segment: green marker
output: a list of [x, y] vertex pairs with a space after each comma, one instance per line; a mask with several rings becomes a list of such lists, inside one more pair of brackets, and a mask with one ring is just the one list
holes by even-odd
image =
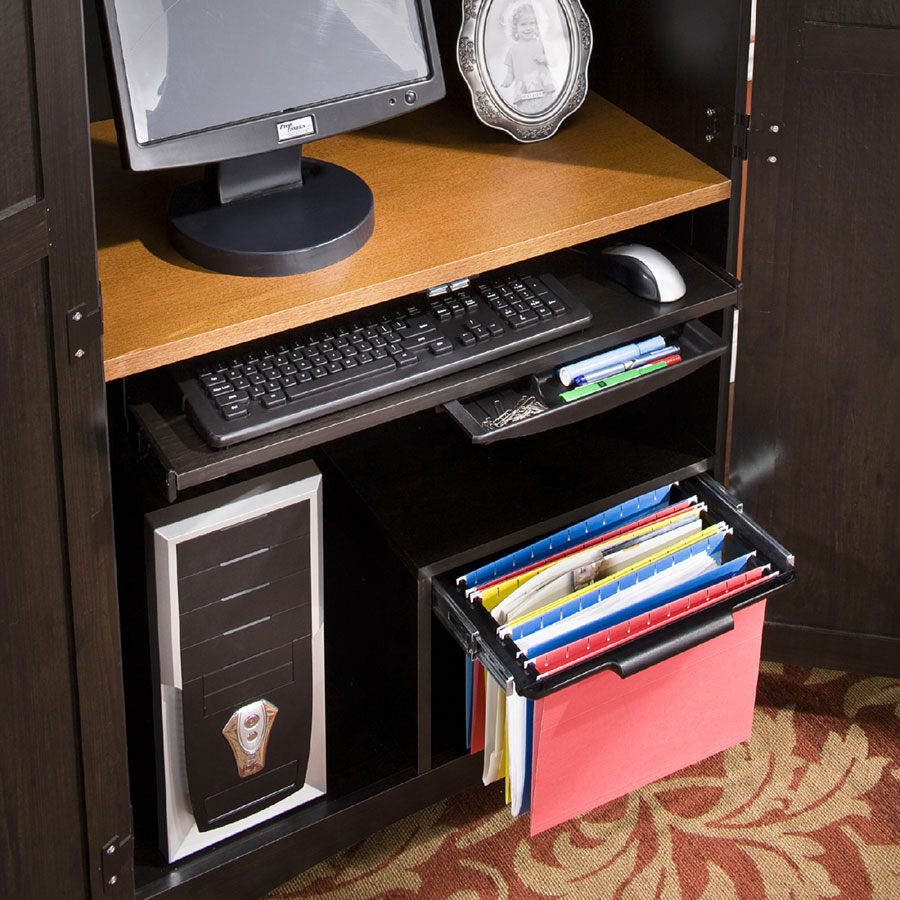
[[659, 361], [639, 368], [614, 375], [595, 383], [584, 385], [560, 394], [561, 399], [565, 402], [573, 401], [633, 379], [665, 367], [670, 363], [666, 361]]

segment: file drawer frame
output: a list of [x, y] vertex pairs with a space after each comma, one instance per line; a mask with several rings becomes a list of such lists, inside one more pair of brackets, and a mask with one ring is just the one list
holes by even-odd
[[734, 612], [762, 599], [795, 579], [794, 556], [743, 512], [741, 503], [705, 472], [680, 483], [676, 490], [685, 497], [694, 494], [707, 505], [709, 519], [716, 521], [723, 520], [729, 525], [736, 540], [748, 550], [755, 550], [759, 564], [769, 564], [774, 576], [727, 599], [555, 674], [540, 677], [532, 664], [528, 664], [510, 637], [499, 638], [496, 633], [496, 622], [480, 603], [467, 600], [457, 583], [459, 571], [438, 576], [432, 580], [432, 602], [435, 615], [471, 659], [479, 661], [498, 684], [529, 699], [539, 700], [601, 671], [612, 670], [624, 678], [727, 632], [734, 627]]

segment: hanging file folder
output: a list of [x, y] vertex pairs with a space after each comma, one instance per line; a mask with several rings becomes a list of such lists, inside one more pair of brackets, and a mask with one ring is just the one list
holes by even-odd
[[[435, 579], [435, 610], [479, 664], [473, 668], [470, 734], [476, 737], [477, 678], [484, 679], [482, 724], [495, 756], [489, 775], [506, 780], [507, 799], [514, 814], [529, 812], [534, 834], [749, 737], [758, 664], [765, 594], [793, 579], [793, 559], [748, 519], [722, 489], [705, 477], [640, 495], [640, 504], [620, 504], [601, 513], [606, 525], [591, 530], [583, 521], [469, 570], [462, 578], [449, 573]], [[595, 564], [576, 555], [618, 533], [617, 549], [638, 547], [632, 540], [645, 524], [686, 513], [696, 508], [705, 530], [621, 569], [563, 595], [524, 613], [516, 600], [544, 590], [567, 565]], [[490, 610], [479, 600], [505, 581], [513, 581], [513, 589]], [[496, 621], [508, 609], [508, 622]]]

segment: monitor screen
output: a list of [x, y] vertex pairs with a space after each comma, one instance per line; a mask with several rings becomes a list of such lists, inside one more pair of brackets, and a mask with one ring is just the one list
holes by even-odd
[[[154, 169], [198, 163], [221, 163], [228, 169], [224, 184], [217, 189], [217, 206], [227, 206], [242, 200], [294, 188], [311, 173], [300, 159], [300, 144], [358, 128], [413, 110], [444, 95], [429, 0], [215, 0], [104, 0], [108, 41], [118, 103], [119, 138], [127, 164], [134, 169]], [[322, 190], [338, 203], [354, 205], [352, 181]], [[306, 262], [290, 264], [285, 271], [306, 271], [316, 253], [309, 253]], [[334, 240], [322, 238], [329, 246], [323, 264], [337, 259]], [[313, 191], [305, 191], [304, 203], [309, 205]], [[283, 274], [279, 272], [243, 272], [239, 274]], [[230, 160], [252, 159], [233, 167]], [[200, 264], [221, 269], [207, 259]], [[273, 222], [270, 231], [284, 226]]]
[[213, 14], [208, 4], [183, 0], [117, 0], [116, 7], [128, 95], [139, 144], [362, 94], [426, 78], [430, 68], [415, 0], [381, 3], [370, 0], [327, 0], [315, 3], [299, 3], [295, 0], [217, 0]]

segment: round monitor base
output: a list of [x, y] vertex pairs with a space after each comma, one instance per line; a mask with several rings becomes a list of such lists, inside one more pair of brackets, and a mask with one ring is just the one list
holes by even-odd
[[306, 273], [331, 265], [349, 256], [362, 247], [371, 235], [374, 227], [374, 203], [371, 189], [358, 175], [342, 167], [318, 160], [303, 158], [302, 163], [303, 184], [219, 205], [202, 182], [186, 185], [173, 192], [168, 209], [168, 233], [173, 246], [190, 261], [217, 272], [234, 275], [264, 277]]

